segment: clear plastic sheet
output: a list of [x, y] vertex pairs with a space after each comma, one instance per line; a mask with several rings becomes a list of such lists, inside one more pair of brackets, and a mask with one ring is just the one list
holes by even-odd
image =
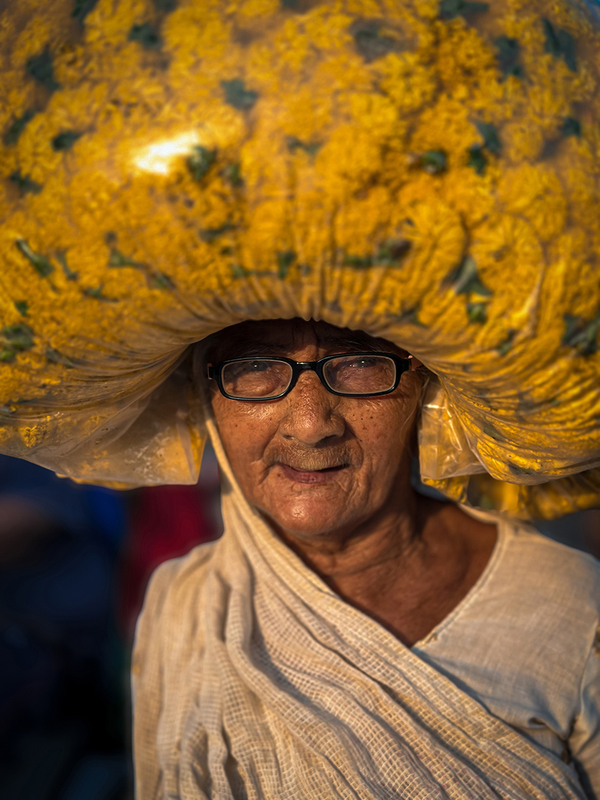
[[594, 507], [600, 503], [600, 469], [592, 468], [569, 476], [548, 481], [540, 480], [539, 475], [534, 476], [536, 480], [527, 482], [527, 476], [519, 476], [521, 480], [510, 482], [494, 479], [489, 473], [478, 456], [477, 440], [471, 435], [461, 421], [459, 396], [457, 406], [453, 406], [449, 392], [445, 391], [437, 378], [433, 377], [425, 387], [419, 429], [419, 459], [421, 480], [457, 502], [488, 511], [495, 511], [502, 515], [527, 519], [553, 519], [576, 511]]
[[0, 449], [78, 479], [123, 486], [196, 480], [202, 453], [202, 420], [188, 358], [191, 344], [244, 319], [312, 317], [384, 337], [411, 351], [437, 376], [424, 403], [420, 437], [422, 478], [456, 499], [516, 515], [551, 517], [600, 503], [600, 271], [600, 138], [600, 16], [596, 0], [505, 0], [487, 4], [450, 0], [239, 0], [226, 3], [204, 0], [9, 0], [0, 9]]

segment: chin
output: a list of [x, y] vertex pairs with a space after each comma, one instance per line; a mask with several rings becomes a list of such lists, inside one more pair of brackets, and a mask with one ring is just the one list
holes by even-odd
[[281, 531], [291, 536], [307, 540], [312, 539], [323, 538], [341, 528], [346, 527], [350, 521], [343, 518], [341, 513], [336, 515], [331, 513], [331, 508], [329, 508], [326, 515], [312, 513], [305, 511], [299, 514], [280, 515], [268, 514], [269, 517]]

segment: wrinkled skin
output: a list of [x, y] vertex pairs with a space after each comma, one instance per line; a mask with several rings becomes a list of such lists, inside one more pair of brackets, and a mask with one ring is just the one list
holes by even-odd
[[[333, 395], [323, 387], [314, 372], [303, 372], [292, 392], [280, 400], [256, 403], [229, 400], [213, 389], [212, 402], [220, 433], [234, 472], [246, 497], [283, 531], [297, 537], [310, 539], [321, 536], [346, 538], [375, 516], [394, 514], [397, 506], [406, 503], [410, 469], [409, 443], [421, 388], [421, 377], [413, 371], [402, 375], [400, 386], [393, 394], [372, 398], [346, 398]], [[239, 352], [239, 342], [243, 342], [241, 355], [284, 355], [298, 361], [313, 361], [327, 355], [354, 350], [376, 350], [408, 354], [381, 340], [367, 339], [360, 348], [347, 346], [348, 332], [323, 323], [284, 322], [248, 324], [231, 339], [224, 342], [219, 356]]]
[[[411, 448], [422, 386], [422, 368], [413, 358], [410, 371], [403, 373], [398, 388], [389, 395], [371, 398], [343, 398], [327, 392], [314, 372], [302, 372], [294, 389], [283, 399], [263, 402], [244, 402], [222, 396], [214, 380], [210, 382], [212, 409], [227, 456], [246, 499], [263, 514], [283, 540], [342, 597], [383, 624], [408, 645], [428, 634], [463, 598], [484, 570], [496, 540], [496, 527], [471, 518], [454, 505], [426, 499], [412, 491], [410, 480]], [[390, 343], [319, 322], [273, 320], [243, 323], [217, 334], [207, 352], [209, 363], [245, 356], [284, 356], [299, 361], [313, 361], [330, 354], [374, 350], [408, 356]]]

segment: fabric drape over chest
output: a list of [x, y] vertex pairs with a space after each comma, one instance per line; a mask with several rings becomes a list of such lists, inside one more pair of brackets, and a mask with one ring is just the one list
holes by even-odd
[[161, 587], [168, 585], [172, 563], [157, 572], [140, 628], [134, 667], [138, 800], [153, 798], [257, 798], [350, 798], [357, 800], [392, 798], [576, 798], [584, 797], [573, 770], [493, 716], [375, 622], [340, 599], [279, 540], [240, 494], [213, 428], [212, 435], [224, 476], [224, 536], [218, 543], [197, 549], [167, 594]]

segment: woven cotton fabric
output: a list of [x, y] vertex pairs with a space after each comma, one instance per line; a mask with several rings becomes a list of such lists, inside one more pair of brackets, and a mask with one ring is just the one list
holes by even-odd
[[164, 565], [154, 577], [138, 633], [134, 663], [137, 800], [211, 798], [218, 800], [303, 798], [369, 800], [404, 797], [413, 800], [484, 798], [584, 798], [573, 770], [493, 716], [375, 622], [342, 601], [281, 542], [243, 498], [227, 463], [212, 423], [208, 423], [223, 472], [225, 534], [218, 544], [197, 548], [180, 569], [177, 561]]

